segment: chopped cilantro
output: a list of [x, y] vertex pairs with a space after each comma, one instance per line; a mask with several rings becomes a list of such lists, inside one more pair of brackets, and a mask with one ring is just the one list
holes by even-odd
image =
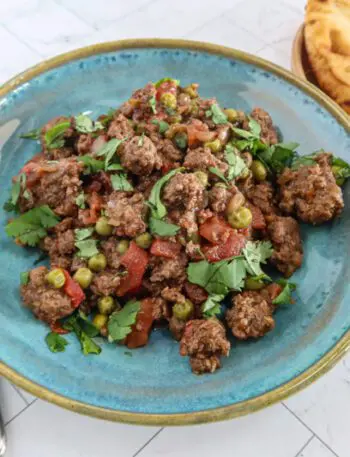
[[85, 239], [87, 240], [80, 241], [76, 241], [75, 244], [79, 251], [78, 250], [77, 256], [83, 258], [89, 258], [99, 253], [97, 246], [98, 240], [92, 239]]
[[158, 125], [160, 134], [164, 134], [169, 128], [170, 127], [168, 123], [164, 121], [156, 119], [154, 119], [151, 121], [153, 125]]
[[151, 208], [152, 216], [157, 219], [161, 219], [166, 216], [167, 210], [165, 206], [161, 200], [161, 192], [163, 187], [175, 174], [184, 170], [184, 168], [178, 168], [170, 171], [156, 182], [151, 191], [149, 198], [148, 203]]
[[55, 353], [60, 352], [64, 352], [65, 350], [65, 346], [69, 344], [67, 340], [65, 338], [58, 334], [53, 332], [49, 332], [51, 333], [48, 333], [45, 339], [47, 345], [51, 352]]
[[25, 139], [35, 140], [39, 140], [41, 132], [41, 129], [34, 129], [26, 133], [21, 134], [20, 137], [20, 138]]
[[49, 149], [55, 149], [60, 148], [64, 146], [64, 136], [66, 132], [71, 125], [70, 121], [65, 121], [58, 123], [46, 131], [44, 136], [45, 140], [46, 147]]
[[20, 284], [23, 285], [27, 285], [29, 282], [29, 272], [27, 271], [25, 272], [21, 272], [20, 275]]
[[213, 174], [220, 178], [227, 186], [229, 183], [225, 176], [224, 175], [218, 168], [214, 167], [209, 167], [209, 171]]
[[91, 338], [83, 329], [84, 325], [85, 324], [81, 321], [85, 321], [79, 315], [75, 314], [67, 319], [64, 323], [63, 326], [66, 330], [73, 331], [76, 335], [81, 345], [82, 351], [84, 355], [93, 354], [97, 354], [97, 355], [101, 353], [101, 349]]
[[99, 157], [103, 156], [104, 158], [104, 166], [105, 170], [111, 169], [110, 168], [110, 163], [112, 160], [116, 152], [121, 144], [127, 140], [126, 136], [125, 138], [121, 139], [114, 138], [106, 143], [97, 153], [96, 155]]
[[127, 177], [126, 173], [119, 173], [110, 176], [113, 189], [115, 190], [126, 191], [132, 191], [133, 187], [127, 179]]
[[210, 318], [215, 316], [221, 313], [221, 307], [220, 302], [224, 299], [224, 295], [210, 295], [207, 299], [202, 305], [201, 309], [204, 317], [206, 318]]
[[47, 236], [47, 229], [55, 226], [59, 222], [59, 218], [55, 214], [46, 204], [28, 211], [12, 221], [8, 223], [5, 230], [8, 236], [17, 238], [24, 244], [31, 246], [37, 245], [41, 239]]
[[112, 341], [121, 341], [132, 331], [131, 326], [135, 324], [137, 315], [141, 307], [141, 303], [138, 301], [128, 301], [125, 305], [121, 310], [113, 313], [110, 317], [108, 323], [108, 328], [109, 336]]
[[89, 227], [87, 228], [79, 229], [75, 229], [75, 240], [77, 241], [81, 241], [86, 239], [90, 237], [94, 231], [94, 229], [93, 227]]
[[85, 167], [85, 174], [92, 174], [97, 173], [102, 170], [104, 169], [104, 161], [95, 159], [92, 157], [87, 155], [83, 155], [78, 157], [77, 160], [83, 162], [83, 163]]
[[156, 106], [156, 98], [154, 94], [151, 98], [150, 96], [149, 103], [149, 105], [154, 115], [155, 114], [157, 113]]
[[287, 280], [283, 279], [280, 280], [276, 282], [280, 285], [284, 287], [283, 288], [280, 294], [273, 300], [273, 304], [278, 305], [288, 304], [292, 303], [292, 293], [296, 288], [296, 284], [288, 282]]
[[104, 128], [104, 127], [100, 121], [93, 122], [89, 116], [85, 114], [79, 114], [79, 115], [75, 117], [75, 127], [78, 132], [83, 133], [91, 133], [95, 132]]
[[81, 209], [85, 209], [86, 207], [85, 201], [85, 197], [84, 192], [82, 192], [76, 197], [75, 201], [76, 205]]
[[212, 119], [213, 122], [218, 125], [221, 124], [225, 124], [229, 121], [226, 115], [221, 109], [218, 104], [212, 104], [208, 110], [206, 112], [206, 116]]
[[149, 222], [149, 228], [151, 233], [159, 236], [166, 237], [173, 236], [177, 234], [180, 229], [180, 227], [174, 224], [168, 223], [162, 220], [154, 218], [155, 217], [150, 217]]
[[246, 262], [246, 269], [249, 274], [253, 276], [265, 275], [261, 268], [260, 264], [265, 264], [267, 259], [272, 255], [273, 251], [272, 244], [268, 241], [258, 241], [256, 242], [248, 241], [242, 252], [245, 258]]
[[236, 154], [234, 146], [232, 144], [228, 144], [225, 149], [225, 158], [229, 166], [227, 179], [230, 181], [239, 176], [244, 172], [247, 168], [245, 161], [237, 154]]

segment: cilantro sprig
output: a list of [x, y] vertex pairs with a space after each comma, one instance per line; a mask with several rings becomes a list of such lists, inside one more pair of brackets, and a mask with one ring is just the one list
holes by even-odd
[[75, 246], [78, 250], [77, 256], [83, 258], [89, 258], [99, 253], [97, 248], [98, 240], [91, 238], [94, 228], [90, 227], [91, 228], [79, 229], [75, 229]]
[[8, 236], [17, 238], [24, 244], [31, 246], [37, 245], [41, 239], [47, 236], [47, 229], [54, 227], [60, 220], [50, 208], [47, 204], [28, 211], [6, 225], [5, 229]]
[[207, 299], [202, 305], [201, 309], [204, 317], [207, 318], [215, 317], [221, 313], [221, 303], [224, 298], [224, 295], [210, 295]]
[[84, 355], [93, 354], [97, 355], [101, 353], [101, 347], [94, 342], [92, 338], [98, 335], [99, 332], [97, 328], [81, 313], [70, 316], [64, 323], [63, 327], [67, 330], [75, 333], [77, 337], [80, 342], [82, 351]]
[[64, 352], [65, 351], [65, 347], [69, 344], [67, 340], [65, 338], [58, 334], [53, 332], [49, 332], [51, 333], [48, 333], [45, 339], [45, 340], [50, 351], [54, 353], [60, 352]]
[[212, 119], [212, 120], [216, 125], [225, 124], [229, 121], [226, 115], [219, 106], [217, 103], [211, 105], [209, 109], [205, 113], [207, 117]]
[[97, 121], [94, 122], [88, 115], [84, 114], [80, 114], [76, 116], [75, 117], [75, 127], [78, 132], [83, 133], [91, 133], [95, 132], [104, 128], [103, 124], [101, 122]]
[[156, 119], [151, 120], [152, 124], [157, 125], [159, 129], [159, 133], [162, 134], [166, 133], [166, 132], [169, 128], [170, 127], [168, 123], [164, 121]]
[[296, 284], [294, 283], [289, 282], [284, 279], [282, 279], [276, 282], [280, 285], [284, 287], [283, 288], [280, 294], [273, 300], [273, 304], [277, 305], [281, 305], [288, 304], [292, 303], [292, 293], [296, 288]]
[[64, 121], [56, 124], [45, 132], [44, 138], [46, 146], [49, 150], [54, 149], [58, 149], [63, 147], [65, 143], [64, 138], [65, 133], [71, 125], [71, 121]]
[[246, 163], [244, 161], [235, 151], [235, 147], [231, 144], [227, 144], [224, 154], [227, 163], [228, 163], [229, 167], [227, 175], [227, 179], [230, 181], [239, 176], [247, 169]]
[[113, 313], [110, 317], [108, 323], [109, 340], [114, 341], [121, 341], [132, 331], [131, 326], [135, 324], [136, 322], [137, 315], [141, 308], [141, 303], [138, 301], [128, 301], [122, 309]]
[[22, 133], [20, 136], [20, 138], [25, 139], [34, 140], [38, 140], [40, 139], [41, 129], [34, 129], [30, 131], [29, 131], [26, 133]]

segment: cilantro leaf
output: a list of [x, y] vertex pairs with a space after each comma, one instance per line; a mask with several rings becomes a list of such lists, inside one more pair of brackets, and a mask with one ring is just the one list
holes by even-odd
[[127, 177], [126, 173], [119, 173], [110, 176], [113, 189], [115, 190], [126, 191], [132, 191], [133, 187], [127, 179]]
[[27, 271], [25, 272], [21, 272], [20, 275], [20, 284], [23, 285], [27, 285], [29, 282], [29, 272]]
[[221, 313], [221, 307], [220, 302], [224, 299], [224, 295], [210, 295], [207, 299], [202, 305], [201, 309], [204, 317], [206, 318], [210, 318], [215, 316]]
[[143, 132], [139, 138], [138, 143], [138, 147], [142, 147], [144, 143], [144, 141], [145, 133]]
[[[268, 159], [264, 159], [268, 162], [268, 164], [276, 173], [280, 173], [285, 167], [291, 165], [292, 161], [296, 154], [295, 150], [296, 150], [299, 145], [298, 143], [278, 143], [270, 146], [269, 150], [270, 156]], [[264, 153], [262, 153], [262, 158], [264, 158]]]
[[67, 130], [71, 125], [70, 121], [64, 121], [55, 125], [46, 131], [44, 136], [45, 140], [46, 147], [49, 149], [56, 149], [60, 148], [64, 146], [64, 134], [65, 134]]
[[99, 253], [97, 246], [98, 240], [92, 239], [85, 239], [87, 240], [80, 241], [76, 241], [75, 244], [79, 251], [78, 250], [77, 256], [83, 258], [89, 258]]
[[255, 138], [260, 138], [261, 131], [261, 127], [259, 123], [254, 119], [249, 116], [249, 120], [248, 124], [250, 129], [250, 131]]
[[51, 333], [48, 333], [45, 339], [47, 345], [51, 352], [55, 353], [60, 352], [64, 352], [65, 350], [65, 346], [69, 344], [67, 340], [65, 338], [58, 334], [53, 332], [49, 332]]
[[21, 188], [25, 189], [26, 181], [26, 175], [27, 174], [23, 173], [17, 177], [15, 182], [13, 182], [11, 190], [11, 195], [9, 199], [6, 203], [4, 209], [7, 211], [13, 211], [17, 210], [17, 203], [20, 195], [21, 189]]
[[77, 241], [81, 241], [86, 239], [90, 237], [94, 231], [94, 227], [90, 227], [86, 228], [80, 229], [75, 229], [75, 240]]
[[128, 301], [122, 309], [111, 314], [108, 323], [108, 328], [109, 336], [112, 341], [121, 341], [132, 331], [131, 326], [135, 324], [137, 315], [141, 307], [141, 303], [138, 301]]
[[95, 155], [99, 157], [104, 156], [104, 166], [105, 170], [109, 169], [109, 165], [115, 154], [120, 145], [127, 140], [126, 136], [125, 138], [121, 139], [114, 138], [106, 143], [102, 147]]
[[103, 161], [95, 159], [92, 157], [87, 155], [83, 155], [78, 157], [77, 160], [83, 162], [85, 167], [85, 174], [90, 174], [97, 173], [102, 170], [103, 170], [105, 166]]
[[237, 154], [235, 153], [235, 149], [233, 145], [228, 143], [225, 149], [225, 158], [229, 166], [228, 173], [228, 178], [226, 178], [230, 181], [239, 176], [244, 172], [247, 168], [245, 161]]
[[267, 259], [272, 256], [273, 250], [272, 244], [268, 241], [264, 241], [258, 242], [247, 241], [246, 245], [242, 251], [245, 258], [246, 264], [246, 268], [249, 274], [253, 276], [259, 276], [264, 274], [261, 268], [260, 263], [265, 264]]
[[149, 222], [149, 228], [152, 234], [156, 234], [156, 235], [164, 237], [173, 236], [177, 234], [180, 229], [180, 227], [174, 224], [168, 223], [162, 220], [157, 219], [153, 217], [150, 217]]
[[154, 85], [157, 89], [162, 83], [167, 82], [171, 82], [178, 86], [180, 85], [180, 80], [174, 79], [169, 77], [165, 77], [161, 79], [154, 83]]
[[160, 134], [164, 134], [169, 128], [170, 127], [168, 123], [164, 121], [156, 119], [154, 119], [151, 121], [153, 125], [158, 125]]
[[5, 229], [8, 236], [18, 238], [21, 242], [30, 246], [34, 246], [39, 243], [40, 239], [44, 238], [47, 234], [47, 228], [53, 228], [60, 220], [51, 209], [46, 204], [28, 211], [6, 225]]
[[229, 183], [225, 176], [224, 175], [218, 168], [214, 167], [209, 167], [209, 170], [210, 172], [218, 177], [228, 185]]
[[333, 156], [332, 159], [332, 171], [336, 180], [336, 181], [339, 186], [343, 185], [346, 179], [350, 177], [350, 166], [347, 162], [340, 158]]
[[100, 121], [93, 122], [90, 117], [85, 114], [80, 114], [77, 116], [75, 116], [75, 127], [78, 132], [83, 133], [92, 133], [98, 130], [100, 130], [104, 128]]
[[225, 124], [229, 121], [226, 115], [221, 109], [218, 104], [212, 104], [208, 110], [206, 112], [206, 116], [211, 118], [214, 123], [218, 125], [221, 124]]
[[77, 197], [75, 200], [76, 205], [81, 209], [85, 209], [86, 206], [85, 201], [85, 197], [84, 192], [81, 192]]
[[156, 106], [156, 98], [154, 94], [151, 98], [150, 96], [149, 103], [148, 101], [150, 108], [151, 106], [151, 109], [154, 115], [155, 114], [157, 113]]
[[166, 216], [167, 210], [165, 206], [161, 200], [161, 192], [163, 187], [175, 174], [184, 170], [184, 168], [178, 168], [170, 171], [156, 182], [151, 191], [149, 198], [148, 203], [151, 208], [152, 216], [157, 219], [161, 219]]
[[21, 134], [20, 137], [21, 138], [23, 139], [38, 140], [40, 139], [41, 129], [34, 129], [26, 133]]
[[81, 345], [82, 351], [84, 355], [93, 354], [101, 354], [101, 349], [90, 337], [83, 329], [82, 324], [83, 319], [78, 315], [76, 314], [71, 316], [64, 322], [63, 326], [66, 330], [73, 331], [76, 335]]
[[241, 290], [243, 286], [246, 275], [245, 261], [240, 255], [229, 260], [225, 260], [214, 263], [210, 263], [206, 260], [190, 263], [187, 269], [188, 280], [192, 283], [199, 285], [205, 288], [209, 294], [225, 296], [231, 290]]
[[102, 125], [103, 127], [107, 127], [109, 124], [113, 119], [115, 112], [116, 111], [112, 108], [110, 108], [107, 114], [99, 121]]
[[292, 302], [292, 292], [296, 289], [296, 285], [295, 283], [291, 283], [284, 279], [282, 279], [276, 282], [280, 285], [284, 287], [283, 288], [280, 294], [274, 299], [272, 303], [276, 305], [280, 305], [293, 303]]
[[91, 338], [95, 337], [99, 335], [99, 331], [95, 325], [91, 322], [83, 312], [79, 310], [77, 319], [81, 328], [87, 336]]

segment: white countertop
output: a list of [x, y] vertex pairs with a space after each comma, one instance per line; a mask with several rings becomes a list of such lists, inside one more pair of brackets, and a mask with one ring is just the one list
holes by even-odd
[[[250, 416], [221, 423], [191, 427], [164, 428], [131, 426], [105, 422], [77, 415], [37, 399], [19, 390], [4, 380], [0, 380], [0, 400], [8, 437], [8, 457], [97, 457], [106, 456], [129, 457], [135, 456], [146, 457], [160, 456], [183, 457], [227, 457], [350, 457], [350, 355], [347, 355], [331, 372], [307, 389], [282, 403]], [[209, 41], [241, 49], [265, 58], [290, 69], [291, 44], [298, 26], [302, 23], [305, 0], [53, 0], [0, 0], [0, 84], [25, 68], [51, 56], [92, 43], [132, 37], [174, 37]]]

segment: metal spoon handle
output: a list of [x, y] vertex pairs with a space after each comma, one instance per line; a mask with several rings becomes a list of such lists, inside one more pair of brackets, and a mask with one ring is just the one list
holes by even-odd
[[4, 423], [0, 411], [0, 457], [2, 457], [5, 455], [6, 449], [6, 439]]

